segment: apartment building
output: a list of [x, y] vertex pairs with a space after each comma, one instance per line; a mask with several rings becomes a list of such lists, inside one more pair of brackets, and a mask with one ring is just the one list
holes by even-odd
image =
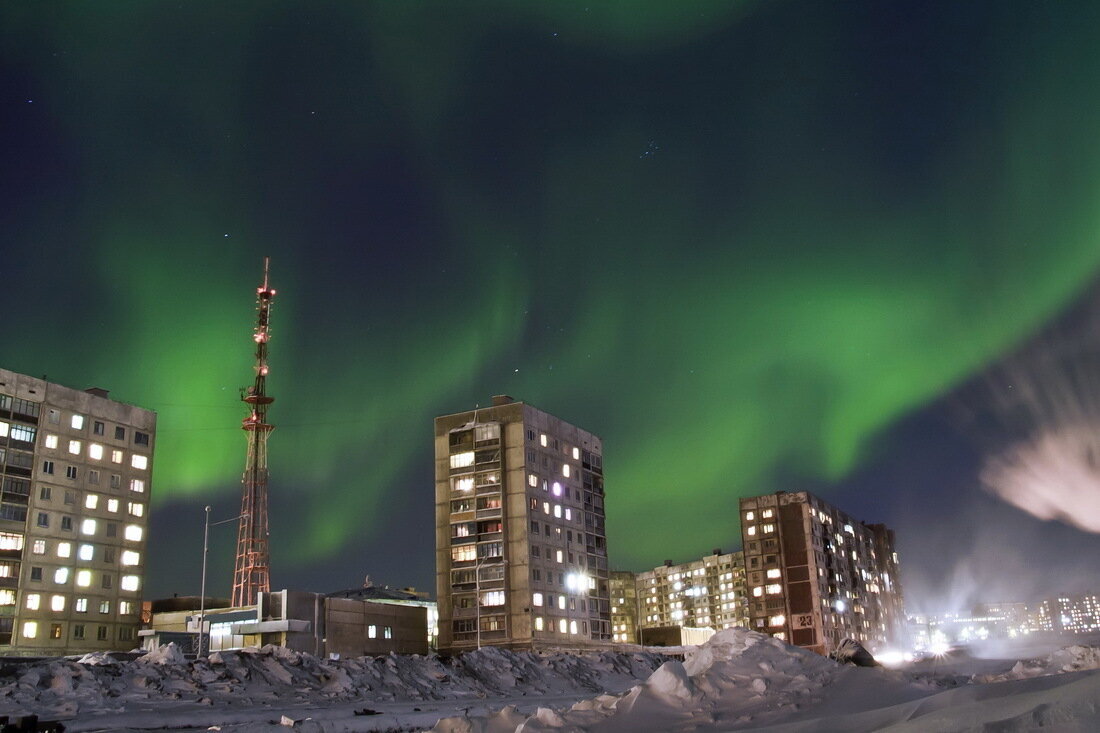
[[866, 525], [808, 492], [782, 492], [740, 499], [740, 513], [747, 579], [750, 627], [825, 655], [847, 636], [874, 650], [904, 631], [905, 621], [893, 532], [880, 524]]
[[145, 565], [146, 534], [156, 423], [156, 413], [109, 399], [106, 389], [77, 390], [0, 368], [0, 599], [0, 653], [12, 655], [57, 655], [136, 647]]
[[612, 643], [601, 438], [525, 403], [497, 395], [490, 406], [435, 418], [437, 587], [440, 652], [448, 655], [488, 645], [516, 648], [592, 648]]
[[740, 552], [724, 553], [716, 549], [712, 554], [698, 560], [674, 565], [670, 561], [652, 570], [637, 574], [637, 592], [639, 600], [639, 625], [641, 629], [667, 627], [708, 628], [716, 630], [747, 626], [744, 554]]
[[612, 638], [613, 642], [635, 644], [639, 643], [638, 631], [639, 627], [638, 621], [639, 613], [638, 598], [636, 584], [636, 574], [629, 571], [611, 571], [609, 580], [610, 584], [610, 605]]

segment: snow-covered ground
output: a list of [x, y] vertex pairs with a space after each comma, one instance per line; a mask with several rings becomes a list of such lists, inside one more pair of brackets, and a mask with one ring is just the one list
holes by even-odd
[[845, 666], [747, 630], [722, 631], [700, 648], [689, 648], [684, 663], [649, 652], [582, 655], [518, 653], [486, 648], [446, 663], [431, 657], [387, 657], [329, 661], [277, 648], [212, 654], [208, 660], [188, 662], [171, 646], [129, 663], [101, 655], [0, 667], [0, 715], [37, 714], [47, 720], [63, 720], [72, 731], [191, 730], [253, 731], [288, 730], [339, 731], [432, 730], [442, 733], [566, 731], [818, 731], [1100, 731], [1100, 646], [1071, 646], [1026, 658], [981, 659], [962, 655], [927, 661], [902, 670]]

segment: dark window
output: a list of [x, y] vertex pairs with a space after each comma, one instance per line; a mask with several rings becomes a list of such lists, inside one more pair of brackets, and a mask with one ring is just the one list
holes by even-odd
[[102, 588], [109, 589], [113, 587], [113, 576], [106, 573], [102, 575], [101, 584]]
[[104, 641], [108, 639], [108, 627], [102, 625], [97, 627], [97, 640]]
[[54, 462], [50, 460], [44, 460], [42, 468], [43, 473], [50, 474], [54, 474]]
[[135, 445], [147, 446], [149, 445], [150, 437], [148, 433], [143, 432], [139, 431], [134, 431], [134, 441]]
[[75, 480], [78, 475], [77, 471], [77, 467], [73, 466], [66, 466], [66, 478]]
[[105, 433], [105, 424], [100, 421], [93, 421], [93, 431], [95, 435], [103, 436]]
[[85, 625], [81, 624], [77, 624], [73, 626], [73, 639], [83, 640], [85, 637]]
[[27, 508], [20, 505], [4, 503], [0, 505], [0, 519], [6, 519], [19, 522], [25, 522], [27, 517]]
[[72, 517], [68, 516], [62, 516], [61, 521], [61, 529], [71, 531], [73, 527]]
[[66, 490], [64, 496], [64, 503], [67, 505], [74, 505], [76, 502], [76, 496], [75, 491]]
[[121, 476], [112, 474], [110, 480], [110, 487], [113, 489], [119, 489], [121, 486]]
[[39, 512], [37, 518], [37, 526], [45, 528], [49, 528], [49, 517], [48, 513], [43, 512]]
[[115, 548], [109, 547], [103, 547], [103, 561], [106, 563], [115, 563]]
[[89, 470], [87, 476], [87, 482], [90, 484], [99, 484], [99, 470]]
[[125, 428], [116, 425], [115, 432], [115, 440], [125, 440], [126, 434]]
[[119, 628], [119, 640], [128, 641], [133, 639], [133, 627], [124, 626]]
[[30, 579], [33, 581], [42, 581], [43, 569], [40, 567], [32, 567], [31, 570]]
[[106, 528], [106, 537], [115, 537], [117, 532], [117, 523], [107, 523]]
[[12, 412], [17, 414], [34, 418], [38, 417], [40, 413], [40, 404], [23, 399], [15, 398], [12, 403]]

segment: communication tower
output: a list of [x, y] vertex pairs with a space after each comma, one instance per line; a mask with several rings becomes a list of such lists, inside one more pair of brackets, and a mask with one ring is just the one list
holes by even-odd
[[247, 439], [246, 467], [242, 479], [242, 499], [232, 597], [232, 606], [243, 606], [257, 603], [259, 593], [270, 591], [269, 555], [267, 439], [274, 426], [267, 422], [267, 408], [275, 399], [266, 394], [266, 379], [269, 370], [267, 362], [270, 309], [276, 290], [269, 288], [269, 258], [265, 256], [263, 284], [257, 290], [257, 323], [253, 337], [255, 344], [255, 379], [252, 385], [242, 390], [241, 400], [249, 406], [249, 414], [241, 423]]

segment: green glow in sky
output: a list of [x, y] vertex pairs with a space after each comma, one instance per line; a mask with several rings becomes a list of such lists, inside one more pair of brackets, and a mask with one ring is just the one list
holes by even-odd
[[[688, 3], [482, 3], [461, 8], [413, 3], [171, 7], [147, 3], [63, 6], [45, 23], [32, 8], [0, 9], [3, 61], [15, 72], [7, 104], [19, 113], [8, 136], [21, 153], [8, 169], [11, 266], [56, 289], [24, 294], [30, 307], [3, 365], [78, 386], [96, 383], [160, 413], [155, 499], [159, 507], [236, 495], [244, 455], [238, 387], [251, 381], [249, 336], [262, 255], [271, 254], [275, 300], [271, 352], [273, 512], [306, 522], [294, 544], [276, 546], [276, 564], [299, 569], [431, 523], [431, 419], [507, 392], [605, 437], [609, 540], [614, 565], [639, 568], [735, 544], [737, 497], [787, 488], [799, 480], [840, 483], [867, 459], [869, 444], [905, 415], [941, 397], [1052, 318], [1089, 285], [1100, 262], [1100, 110], [1092, 100], [1100, 57], [1085, 18], [1095, 9], [927, 6], [910, 18], [871, 4], [862, 11], [820, 3], [700, 2]], [[429, 529], [422, 558], [404, 561], [407, 574], [426, 574], [431, 561]]]

